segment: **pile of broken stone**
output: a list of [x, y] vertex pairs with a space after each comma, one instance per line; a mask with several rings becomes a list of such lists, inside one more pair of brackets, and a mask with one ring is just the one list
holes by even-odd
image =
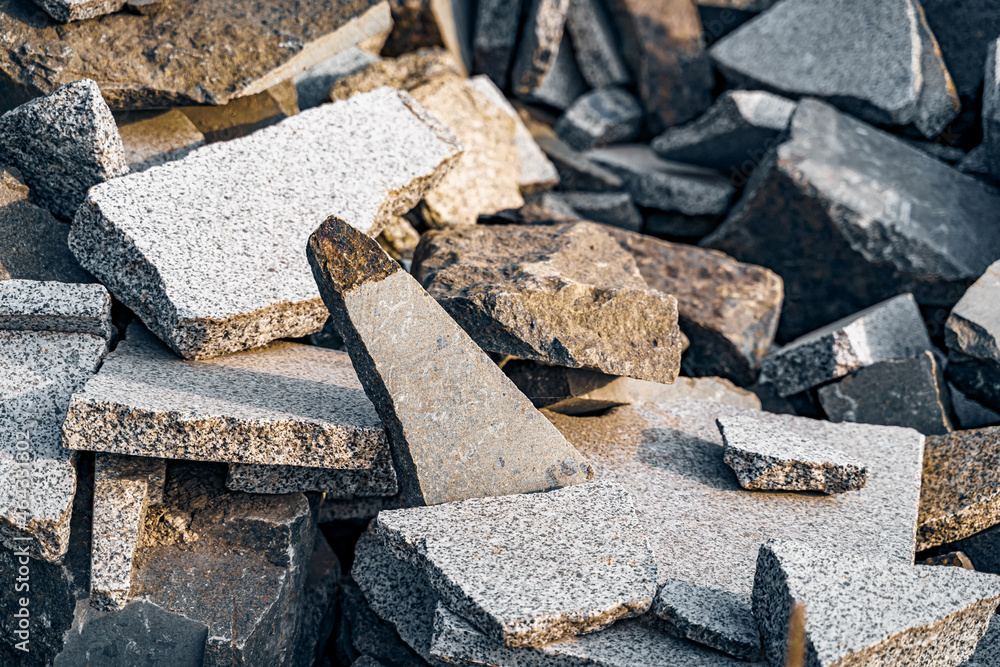
[[0, 0], [0, 468], [0, 663], [5, 665], [572, 666], [905, 665], [987, 667], [1000, 659], [1000, 477], [1000, 14], [991, 2], [819, 0], [313, 0], [297, 3], [238, 3], [227, 0]]

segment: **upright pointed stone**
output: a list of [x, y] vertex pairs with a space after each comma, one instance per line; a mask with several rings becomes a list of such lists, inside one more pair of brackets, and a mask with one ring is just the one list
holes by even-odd
[[592, 467], [525, 398], [488, 357], [419, 284], [381, 250], [377, 243], [341, 220], [330, 218], [309, 238], [308, 255], [319, 289], [344, 339], [360, 379], [386, 427], [403, 496], [415, 504], [432, 504], [469, 498], [536, 491], [582, 482], [594, 476]]
[[948, 378], [970, 397], [995, 410], [1000, 410], [1000, 261], [997, 261], [972, 285], [952, 310], [946, 322], [945, 337], [949, 352]]

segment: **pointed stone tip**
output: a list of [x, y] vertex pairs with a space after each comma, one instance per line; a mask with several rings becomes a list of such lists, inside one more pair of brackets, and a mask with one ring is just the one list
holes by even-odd
[[376, 241], [337, 217], [331, 216], [310, 236], [307, 253], [317, 283], [323, 288], [331, 289], [338, 294], [342, 294], [361, 284], [381, 280], [401, 270], [400, 266], [383, 251]]

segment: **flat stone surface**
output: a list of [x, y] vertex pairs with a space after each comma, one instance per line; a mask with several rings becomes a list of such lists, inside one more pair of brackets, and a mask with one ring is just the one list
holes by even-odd
[[983, 65], [989, 45], [1000, 35], [1000, 19], [991, 0], [967, 0], [957, 5], [949, 0], [922, 0], [921, 4], [928, 24], [939, 45], [945, 63], [959, 94], [964, 97], [974, 96], [983, 77]]
[[518, 32], [522, 9], [522, 0], [482, 0], [476, 3], [476, 12], [473, 38], [472, 43], [474, 71], [487, 76], [501, 89], [506, 87], [509, 73], [517, 46]]
[[62, 87], [45, 97], [33, 100], [0, 116], [0, 161], [19, 169], [36, 202], [62, 218], [72, 218], [78, 206], [84, 201], [91, 186], [128, 173], [122, 143], [109, 108], [102, 98], [96, 83], [90, 80], [81, 80]]
[[546, 199], [553, 197], [576, 213], [578, 218], [606, 224], [635, 232], [641, 231], [644, 221], [642, 215], [633, 202], [631, 195], [624, 192], [571, 192], [546, 193]]
[[773, 424], [742, 416], [738, 417], [721, 417], [717, 421], [724, 443], [724, 461], [735, 473], [741, 487], [754, 490], [791, 491], [814, 491], [833, 494], [862, 489], [867, 485], [868, 471], [863, 463], [839, 450], [821, 445], [806, 437], [791, 433]]
[[796, 602], [806, 606], [805, 632], [806, 664], [826, 667], [841, 664], [918, 664], [930, 667], [956, 665], [972, 655], [1000, 599], [1000, 578], [958, 568], [920, 568], [898, 563], [889, 563], [861, 555], [826, 553], [809, 545], [792, 542], [771, 541], [761, 546], [753, 592], [753, 608], [760, 627], [766, 653], [773, 667], [784, 665], [791, 608]]
[[404, 93], [383, 89], [339, 103], [314, 108], [243, 138], [204, 147], [180, 160], [92, 188], [72, 227], [69, 244], [76, 257], [158, 336], [186, 358], [204, 358], [263, 345], [277, 338], [302, 336], [320, 330], [327, 315], [303, 255], [308, 236], [331, 211], [366, 232], [376, 235], [388, 220], [409, 210], [437, 183], [459, 152], [455, 138]]
[[117, 118], [118, 130], [122, 140], [126, 160], [131, 172], [137, 172], [156, 165], [182, 158], [195, 149], [205, 144], [205, 137], [185, 114], [176, 108], [163, 112], [125, 112]]
[[941, 369], [931, 351], [927, 350], [909, 359], [884, 361], [860, 368], [842, 379], [817, 390], [820, 405], [829, 420], [836, 422], [850, 421], [863, 423], [893, 425], [913, 428], [926, 435], [945, 434], [952, 430], [949, 395]]
[[846, 375], [852, 371], [884, 361], [906, 359], [931, 349], [931, 342], [919, 310], [912, 294], [903, 294], [873, 306], [821, 328], [791, 342], [763, 359], [761, 367], [762, 373], [774, 385], [781, 396], [788, 396]]
[[741, 660], [752, 661], [763, 661], [760, 636], [750, 609], [750, 599], [746, 596], [735, 596], [731, 593], [709, 589], [678, 580], [668, 580], [657, 592], [650, 614], [662, 621], [662, 627], [668, 632], [723, 652]]
[[593, 89], [615, 85], [626, 85], [632, 82], [632, 76], [622, 54], [620, 40], [602, 2], [598, 0], [570, 0], [565, 27], [565, 31], [571, 36], [576, 61], [583, 77]]
[[631, 256], [598, 226], [592, 223], [581, 222], [550, 225], [493, 225], [425, 233], [415, 254], [413, 275], [484, 350], [563, 366], [595, 368], [603, 372], [659, 382], [671, 382], [678, 376], [681, 341], [676, 324], [676, 302], [670, 295], [648, 289]]
[[376, 59], [357, 71], [335, 81], [328, 91], [328, 99], [335, 102], [345, 100], [355, 95], [372, 91], [383, 86], [400, 89], [410, 90], [444, 77], [461, 75], [460, 65], [449, 52], [439, 48], [426, 48], [394, 58]]
[[11, 279], [0, 281], [0, 329], [14, 331], [47, 331], [90, 334], [110, 340], [114, 330], [111, 320], [111, 298], [106, 289], [98, 284], [79, 284]]
[[327, 101], [331, 89], [336, 82], [365, 68], [380, 59], [377, 55], [358, 47], [352, 47], [327, 59], [296, 75], [293, 79], [295, 85], [297, 101], [300, 110], [315, 107]]
[[[346, 224], [331, 217], [309, 240], [308, 256], [323, 297], [346, 344], [359, 377], [387, 429], [403, 498], [415, 504], [431, 504], [481, 496], [538, 491], [585, 481], [594, 475], [590, 464], [543, 418], [479, 347], [418, 284], [370, 239]], [[406, 354], [400, 354], [400, 344], [405, 346]]]
[[966, 395], [995, 410], [1000, 410], [1000, 306], [997, 301], [1000, 296], [1000, 261], [992, 263], [985, 272], [968, 290], [951, 311], [945, 326], [945, 341], [949, 349], [949, 361], [948, 376]]
[[186, 362], [176, 357], [138, 325], [131, 325], [124, 340], [103, 364], [100, 372], [75, 394], [63, 429], [66, 448], [173, 459], [372, 470], [374, 462], [385, 456], [387, 440], [378, 416], [359, 386], [345, 354], [310, 346], [281, 342], [260, 350], [203, 362]]
[[29, 97], [50, 93], [63, 84], [86, 77], [98, 82], [109, 105], [115, 109], [161, 108], [192, 104], [222, 105], [233, 98], [258, 93], [392, 26], [388, 4], [377, 0], [311, 0], [302, 6], [277, 8], [264, 4], [250, 6], [233, 0], [215, 0], [193, 3], [177, 1], [151, 16], [121, 13], [63, 26], [51, 20], [28, 0], [5, 0], [0, 6], [0, 34], [4, 35], [0, 58], [0, 71]]
[[64, 23], [97, 17], [119, 11], [125, 4], [125, 0], [35, 0], [36, 4], [44, 10], [49, 16], [57, 21]]
[[730, 82], [746, 87], [762, 88], [797, 98], [807, 96], [827, 99], [848, 112], [875, 124], [915, 125], [927, 138], [937, 136], [959, 112], [958, 96], [919, 4], [911, 0], [892, 0], [875, 6], [855, 0], [820, 1], [816, 0], [797, 0], [776, 6], [743, 25], [711, 47], [711, 58]]
[[228, 489], [253, 493], [275, 494], [312, 491], [324, 493], [326, 499], [349, 499], [372, 496], [394, 496], [398, 491], [397, 479], [389, 451], [387, 446], [368, 467], [360, 469], [337, 469], [291, 466], [279, 466], [230, 463], [226, 485]]
[[570, 146], [580, 151], [610, 144], [629, 142], [636, 139], [641, 127], [644, 113], [642, 107], [634, 97], [623, 88], [615, 86], [590, 91], [577, 98], [560, 118], [555, 127], [556, 133]]
[[[995, 223], [1000, 197], [995, 190], [895, 138], [813, 99], [800, 102], [790, 125], [790, 136], [764, 159], [747, 184], [744, 195], [721, 226], [699, 244], [726, 252], [740, 260], [766, 266], [784, 278], [787, 289], [779, 339], [788, 340], [891, 296], [910, 290], [921, 304], [950, 307], [1000, 254], [1000, 233]], [[938, 224], [945, 210], [950, 223], [946, 227]]]
[[525, 6], [524, 21], [517, 52], [512, 66], [511, 77], [511, 89], [518, 96], [527, 96], [540, 87], [553, 68], [564, 41], [564, 32], [567, 15], [570, 4], [569, 0], [531, 0]]

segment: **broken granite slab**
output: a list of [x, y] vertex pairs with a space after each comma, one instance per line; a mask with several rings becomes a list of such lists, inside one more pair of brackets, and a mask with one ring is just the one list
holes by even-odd
[[292, 466], [283, 466], [230, 463], [226, 485], [228, 489], [250, 493], [277, 494], [299, 492], [323, 492], [326, 499], [348, 499], [373, 496], [394, 496], [398, 493], [397, 478], [387, 446], [368, 467], [359, 469], [342, 468], [338, 469]]
[[1000, 424], [1000, 414], [976, 401], [969, 398], [954, 385], [949, 382], [948, 387], [952, 407], [959, 426], [964, 429], [972, 429], [996, 424]]
[[662, 622], [662, 626], [665, 631], [709, 647], [748, 662], [762, 660], [761, 639], [750, 609], [750, 598], [694, 585], [684, 581], [671, 579], [661, 586], [654, 600], [650, 613]]
[[544, 193], [545, 204], [550, 206], [550, 198], [555, 198], [558, 202], [567, 206], [575, 213], [577, 218], [606, 224], [635, 232], [641, 232], [644, 221], [642, 215], [633, 202], [631, 195], [624, 192], [570, 192]]
[[111, 297], [103, 286], [94, 283], [78, 284], [11, 279], [0, 281], [0, 329], [11, 331], [47, 331], [96, 335], [110, 341], [114, 330], [111, 320]]
[[329, 100], [329, 93], [336, 82], [361, 70], [380, 60], [377, 55], [359, 47], [351, 47], [323, 61], [296, 75], [293, 79], [295, 85], [298, 108], [302, 110], [315, 107]]
[[0, 70], [7, 81], [0, 85], [0, 99], [7, 97], [7, 89], [27, 99], [52, 92], [60, 86], [84, 77], [98, 81], [108, 104], [114, 109], [166, 108], [194, 104], [222, 105], [234, 98], [259, 93], [391, 27], [389, 4], [376, 0], [354, 0], [348, 3], [320, 0], [298, 7], [247, 6], [224, 0], [192, 3], [175, 1], [154, 15], [140, 16], [123, 13], [61, 26], [27, 0], [4, 0], [0, 5], [0, 32], [6, 36], [0, 51]]
[[[344, 222], [331, 217], [311, 236], [307, 253], [320, 291], [346, 344], [357, 373], [386, 428], [403, 499], [414, 504], [432, 504], [482, 496], [538, 491], [585, 481], [593, 476], [592, 466], [569, 445], [431, 296], [372, 240]], [[398, 340], [406, 340], [406, 355], [399, 354]]]
[[328, 91], [328, 99], [335, 102], [345, 100], [355, 95], [372, 91], [384, 86], [406, 90], [410, 90], [439, 79], [451, 76], [461, 76], [460, 66], [449, 52], [439, 48], [425, 48], [414, 52], [401, 55], [396, 58], [376, 59], [356, 71], [335, 81]]
[[[568, 35], [564, 33], [556, 54], [539, 81], [531, 87], [514, 88], [514, 93], [523, 100], [548, 106], [563, 111], [570, 107], [577, 98], [586, 92], [587, 86], [578, 67], [570, 40]], [[553, 1], [566, 5], [569, 0], [538, 0], [542, 3]], [[517, 81], [513, 80], [512, 87], [517, 86]], [[513, 75], [517, 75], [516, 68]]]
[[806, 606], [805, 632], [806, 664], [821, 667], [850, 664], [917, 664], [931, 667], [957, 665], [972, 655], [979, 639], [983, 636], [1000, 599], [1000, 578], [958, 568], [918, 568], [874, 559], [863, 555], [826, 553], [808, 544], [772, 540], [761, 546], [753, 590], [753, 609], [761, 630], [765, 651], [772, 667], [784, 666], [791, 609], [795, 602]]
[[906, 359], [884, 361], [860, 368], [838, 381], [819, 388], [817, 392], [821, 407], [829, 420], [835, 422], [849, 421], [863, 423], [893, 425], [913, 428], [927, 435], [940, 435], [951, 431], [949, 395], [941, 369], [931, 351], [926, 350], [916, 356]]
[[205, 137], [184, 113], [176, 108], [163, 112], [120, 112], [116, 118], [125, 154], [125, 158], [131, 172], [138, 172], [153, 166], [184, 157], [193, 150], [205, 144]]
[[856, 0], [819, 1], [815, 0], [792, 0], [763, 13], [714, 44], [710, 51], [713, 60], [730, 83], [746, 87], [766, 89], [795, 98], [807, 96], [826, 99], [848, 112], [874, 124], [913, 125], [928, 138], [937, 136], [959, 112], [959, 97], [919, 4], [912, 0], [891, 0], [875, 6]]
[[928, 437], [925, 447], [923, 477], [917, 533], [917, 551], [960, 540], [1000, 523], [1000, 478], [998, 472], [1000, 437], [1000, 427], [993, 427], [959, 431], [946, 435]]
[[[341, 583], [339, 594], [339, 610], [337, 626], [331, 640], [335, 640], [335, 654], [341, 664], [354, 666], [365, 656], [377, 658], [380, 665], [412, 667], [423, 667], [425, 663], [400, 637], [391, 623], [382, 621], [371, 608], [365, 597], [351, 576], [347, 575]], [[363, 535], [360, 544], [365, 540]]]
[[386, 454], [387, 441], [380, 419], [360, 388], [345, 354], [311, 346], [281, 342], [260, 350], [194, 363], [179, 359], [135, 323], [128, 328], [126, 338], [106, 360], [98, 374], [74, 394], [63, 429], [63, 444], [69, 449], [186, 460], [335, 468], [376, 473], [372, 465]]
[[730, 90], [723, 93], [707, 111], [694, 121], [684, 125], [670, 128], [653, 140], [651, 146], [663, 159], [713, 168], [729, 175], [735, 183], [742, 186], [749, 174], [776, 143], [780, 135], [786, 130], [796, 105], [794, 101], [765, 91], [753, 90]]
[[327, 523], [337, 521], [345, 521], [366, 523], [376, 516], [381, 511], [389, 509], [397, 509], [409, 506], [400, 495], [388, 497], [365, 497], [350, 499], [325, 499], [320, 507], [319, 523]]
[[577, 64], [583, 77], [592, 88], [631, 84], [632, 77], [622, 55], [620, 40], [601, 0], [569, 0], [569, 7], [566, 20], [565, 29], [571, 39]]
[[487, 225], [425, 233], [414, 256], [413, 275], [484, 350], [563, 366], [593, 368], [611, 374], [669, 383], [677, 377], [682, 343], [676, 324], [676, 302], [671, 295], [648, 289], [631, 256], [598, 226], [584, 221], [548, 225]]
[[490, 77], [495, 85], [502, 89], [506, 87], [509, 71], [517, 46], [518, 30], [521, 16], [522, 4], [521, 0], [479, 0], [476, 4], [476, 14], [474, 32], [472, 43], [474, 72]]
[[780, 491], [814, 491], [833, 494], [859, 490], [867, 486], [868, 468], [860, 461], [839, 450], [821, 445], [806, 437], [790, 433], [770, 423], [740, 416], [719, 418], [717, 422], [724, 444], [724, 461], [735, 473], [740, 486], [745, 489]]
[[921, 0], [921, 5], [928, 24], [938, 44], [942, 56], [959, 95], [967, 99], [975, 96], [983, 75], [982, 67], [989, 46], [1000, 34], [1000, 16], [991, 0], [967, 0], [959, 4], [946, 0]]
[[34, 201], [62, 218], [72, 218], [78, 206], [85, 200], [89, 187], [128, 173], [123, 146], [112, 115], [95, 82], [87, 79], [65, 85], [45, 97], [33, 100], [0, 116], [0, 161], [18, 168], [31, 191]]
[[644, 113], [642, 107], [634, 97], [623, 88], [615, 86], [591, 90], [577, 98], [559, 119], [554, 129], [561, 138], [574, 149], [582, 151], [610, 144], [629, 142], [636, 139], [641, 127]]
[[178, 108], [204, 136], [207, 143], [226, 141], [245, 136], [262, 128], [270, 126], [299, 113], [296, 88], [292, 79], [287, 79], [276, 85], [255, 94], [235, 98], [224, 105], [216, 106], [205, 105], [180, 107]]
[[125, 6], [127, 0], [34, 0], [36, 5], [40, 7], [52, 18], [62, 23], [66, 23], [93, 18], [116, 12]]
[[376, 235], [387, 221], [413, 207], [440, 179], [460, 153], [456, 139], [404, 92], [382, 89], [338, 103], [314, 108], [243, 138], [204, 147], [180, 160], [93, 187], [73, 223], [69, 244], [76, 257], [156, 334], [185, 358], [200, 359], [263, 345], [277, 338], [302, 336], [320, 330], [328, 315], [302, 256], [309, 233], [333, 210], [364, 232]]
[[949, 361], [948, 374], [949, 380], [968, 396], [995, 410], [1000, 410], [1000, 330], [1000, 310], [997, 300], [1000, 295], [1000, 260], [991, 264], [952, 309], [945, 326], [945, 341], [949, 350]]
[[903, 294], [877, 304], [814, 331], [791, 342], [764, 358], [761, 365], [762, 374], [774, 385], [780, 396], [785, 397], [836, 379], [860, 368], [884, 361], [906, 359], [931, 349], [931, 342], [913, 294]]

